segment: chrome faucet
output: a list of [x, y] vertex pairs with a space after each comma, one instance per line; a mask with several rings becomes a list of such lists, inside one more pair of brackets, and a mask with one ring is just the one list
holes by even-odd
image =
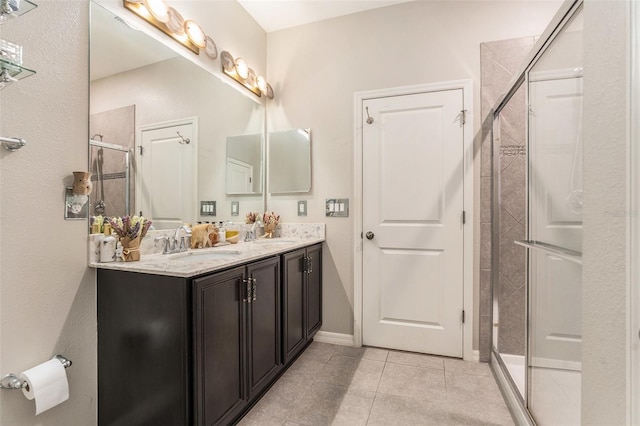
[[[174, 253], [187, 251], [190, 247], [191, 230], [185, 225], [184, 225], [177, 228], [174, 234], [173, 238], [165, 235], [156, 237], [153, 241], [164, 241], [164, 248], [161, 254], [170, 254]], [[184, 235], [178, 240], [181, 230], [184, 230]]]
[[[190, 228], [185, 225], [182, 225], [176, 229], [173, 240], [173, 250], [175, 251], [182, 252], [187, 250], [190, 248], [190, 244], [191, 232]], [[180, 240], [179, 246], [177, 249], [179, 235], [181, 230], [184, 230], [184, 234]]]
[[246, 232], [244, 242], [248, 242], [252, 241], [256, 239], [256, 226], [258, 225], [263, 228], [263, 224], [261, 220], [256, 220], [252, 225], [250, 229]]

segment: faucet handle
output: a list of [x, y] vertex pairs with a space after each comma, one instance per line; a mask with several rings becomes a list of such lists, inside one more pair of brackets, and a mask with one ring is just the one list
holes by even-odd
[[188, 240], [190, 240], [190, 234], [182, 235], [179, 247], [179, 251], [182, 252], [188, 250], [190, 243], [188, 243]]
[[170, 238], [167, 236], [159, 236], [154, 238], [154, 241], [160, 241], [160, 240], [164, 241], [165, 244], [164, 247], [162, 254], [168, 254], [171, 252], [170, 243]]

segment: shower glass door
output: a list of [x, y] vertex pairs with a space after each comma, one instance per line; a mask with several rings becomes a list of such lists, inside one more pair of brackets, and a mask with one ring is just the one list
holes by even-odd
[[501, 362], [511, 381], [511, 385], [523, 401], [525, 397], [526, 356], [527, 256], [526, 249], [514, 242], [526, 239], [526, 195], [527, 191], [526, 180], [527, 161], [526, 152], [526, 105], [525, 100], [526, 86], [521, 84], [495, 118], [493, 129], [493, 192], [494, 196], [493, 215], [493, 281], [493, 341], [494, 351], [499, 353]]
[[527, 369], [528, 375], [527, 407], [537, 424], [544, 425], [580, 425], [581, 371], [581, 340], [582, 208], [583, 204], [582, 165], [582, 10], [580, 9], [560, 32], [527, 73], [528, 91], [528, 210], [529, 220], [528, 239], [518, 243], [528, 248], [529, 318]]

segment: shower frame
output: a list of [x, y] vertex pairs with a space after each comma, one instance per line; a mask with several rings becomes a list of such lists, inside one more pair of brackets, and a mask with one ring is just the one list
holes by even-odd
[[[125, 153], [125, 210], [126, 214], [130, 214], [130, 166], [131, 168], [130, 161], [131, 149], [120, 145], [94, 140], [96, 139], [89, 139], [89, 144], [96, 147], [118, 151]], [[104, 198], [104, 192], [100, 195]], [[103, 179], [103, 175], [98, 178]]]
[[[492, 302], [491, 319], [491, 324], [495, 324], [494, 313], [496, 296], [494, 290], [498, 287], [499, 273], [499, 208], [499, 188], [500, 164], [496, 159], [499, 152], [499, 147], [495, 142], [496, 133], [500, 130], [500, 114], [520, 88], [528, 83], [528, 73], [551, 45], [564, 27], [568, 24], [583, 5], [584, 0], [565, 0], [523, 63], [510, 81], [507, 90], [496, 102], [490, 113], [492, 120], [491, 138], [492, 150], [492, 165], [491, 201], [492, 211], [491, 253], [491, 298]], [[524, 381], [525, 396], [521, 396], [516, 384], [510, 375], [494, 342], [494, 327], [491, 326], [491, 364], [500, 388], [517, 423], [521, 425], [532, 425], [536, 424], [527, 407], [526, 396], [529, 390], [529, 375], [525, 374]], [[529, 349], [529, 332], [531, 325], [529, 321], [529, 287], [527, 278], [527, 286], [525, 306], [525, 373], [527, 369]], [[527, 145], [529, 137], [528, 120], [525, 120], [525, 130]], [[528, 166], [525, 176], [525, 188], [529, 187]], [[526, 265], [527, 277], [529, 274], [529, 256], [527, 255]], [[529, 105], [528, 91], [525, 91], [525, 105]], [[526, 149], [526, 160], [529, 165], [529, 149]], [[525, 210], [529, 211], [529, 201], [527, 196]], [[526, 232], [529, 236], [529, 223], [528, 219]]]

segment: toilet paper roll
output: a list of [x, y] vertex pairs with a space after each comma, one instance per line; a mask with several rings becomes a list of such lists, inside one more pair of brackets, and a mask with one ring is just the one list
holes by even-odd
[[22, 389], [24, 396], [30, 400], [35, 399], [36, 409], [36, 415], [41, 413], [67, 400], [69, 397], [68, 383], [65, 368], [59, 360], [55, 358], [25, 371], [20, 374], [20, 378], [27, 382], [27, 386]]

